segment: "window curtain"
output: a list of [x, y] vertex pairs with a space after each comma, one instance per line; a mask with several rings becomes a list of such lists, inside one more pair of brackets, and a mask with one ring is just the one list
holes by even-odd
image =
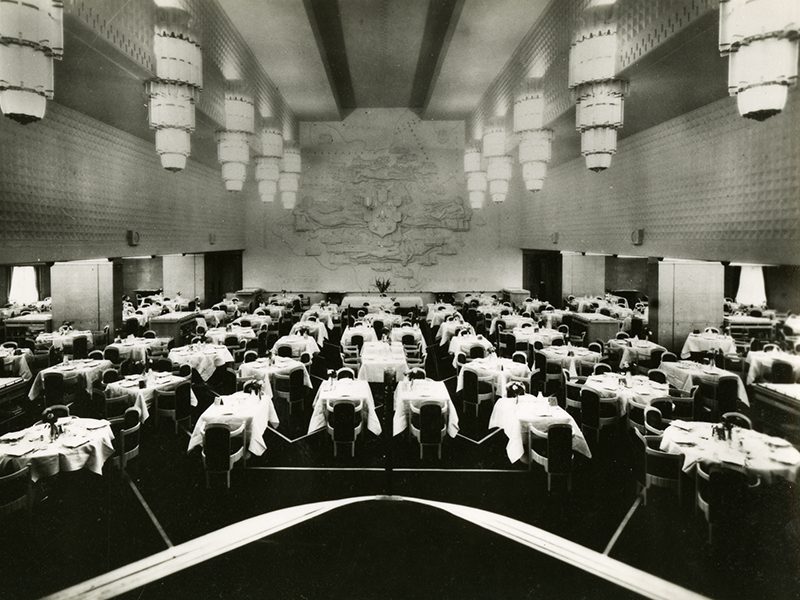
[[35, 265], [36, 283], [39, 296], [38, 300], [43, 300], [43, 299], [51, 296], [51, 288], [50, 267], [47, 265]]
[[13, 266], [0, 266], [0, 306], [7, 305], [10, 292], [12, 273]]
[[11, 283], [8, 298], [10, 303], [29, 304], [38, 301], [39, 294], [36, 282], [36, 273], [34, 267], [30, 266], [15, 266], [12, 271], [11, 278]]
[[735, 300], [741, 304], [757, 306], [766, 306], [767, 303], [763, 270], [761, 266], [747, 265], [742, 265], [738, 289]]

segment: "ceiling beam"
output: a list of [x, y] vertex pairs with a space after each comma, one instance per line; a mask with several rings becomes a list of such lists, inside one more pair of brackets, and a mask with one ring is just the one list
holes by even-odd
[[338, 0], [304, 0], [304, 5], [310, 24], [315, 36], [322, 61], [324, 65], [330, 86], [341, 118], [343, 118], [356, 107], [355, 95], [346, 50], [340, 10]]
[[421, 114], [426, 110], [437, 78], [439, 74], [448, 47], [463, 7], [465, 0], [429, 0], [428, 9], [418, 62], [413, 83], [409, 106]]

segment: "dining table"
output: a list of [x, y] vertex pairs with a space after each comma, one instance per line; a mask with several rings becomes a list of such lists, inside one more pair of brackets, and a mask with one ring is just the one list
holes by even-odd
[[393, 371], [397, 380], [401, 379], [408, 370], [403, 344], [391, 344], [384, 342], [364, 342], [361, 353], [361, 364], [358, 374], [359, 379], [381, 384], [384, 380], [384, 372]]
[[502, 321], [505, 325], [504, 330], [520, 328], [524, 325], [534, 326], [535, 322], [532, 317], [525, 317], [520, 315], [511, 314], [507, 315], [498, 315], [493, 318], [490, 327], [489, 334], [494, 335], [497, 330], [497, 323]]
[[156, 354], [164, 354], [172, 338], [168, 337], [145, 338], [141, 337], [128, 336], [120, 341], [111, 343], [106, 347], [117, 349], [121, 359], [130, 359], [141, 362], [146, 362], [149, 356]]
[[38, 348], [47, 349], [54, 347], [62, 351], [66, 348], [71, 348], [75, 338], [81, 336], [87, 338], [87, 345], [90, 350], [94, 345], [92, 330], [70, 330], [63, 332], [43, 332], [37, 335], [35, 339], [35, 343]]
[[215, 424], [226, 424], [233, 430], [238, 429], [244, 422], [244, 447], [251, 455], [262, 456], [267, 448], [263, 437], [268, 425], [277, 428], [279, 424], [279, 418], [271, 397], [264, 394], [258, 394], [242, 392], [237, 392], [230, 395], [223, 395], [215, 397], [214, 402], [199, 416], [191, 434], [187, 449], [187, 453], [198, 447], [202, 447], [204, 434], [208, 425]]
[[409, 335], [413, 336], [415, 343], [419, 345], [423, 353], [426, 351], [426, 343], [419, 326], [417, 324], [410, 327], [407, 325], [403, 326], [393, 327], [389, 333], [389, 339], [394, 343], [402, 343], [403, 337]]
[[681, 351], [680, 358], [689, 358], [693, 352], [697, 353], [712, 352], [719, 350], [726, 354], [732, 354], [736, 353], [736, 346], [734, 338], [729, 335], [709, 332], [702, 332], [700, 333], [690, 333], [687, 337]]
[[579, 365], [591, 366], [601, 361], [603, 357], [601, 353], [596, 352], [584, 347], [568, 345], [544, 347], [541, 351], [545, 356], [548, 363], [555, 363], [568, 370], [572, 376], [577, 376], [579, 371]]
[[304, 322], [314, 317], [329, 330], [333, 329], [335, 325], [335, 320], [338, 316], [338, 312], [331, 309], [313, 308], [305, 311], [301, 316], [300, 321]]
[[224, 345], [226, 338], [234, 335], [239, 343], [243, 341], [247, 342], [256, 338], [256, 332], [250, 327], [246, 327], [232, 325], [225, 327], [213, 327], [207, 330], [204, 337], [211, 343], [220, 345]]
[[471, 334], [476, 334], [473, 326], [458, 319], [443, 322], [439, 327], [436, 333], [435, 338], [439, 340], [439, 345], [444, 346], [448, 346], [452, 337], [462, 331], [466, 331]]
[[464, 365], [458, 375], [457, 382], [457, 391], [461, 391], [463, 387], [464, 371], [472, 371], [480, 377], [491, 377], [495, 395], [504, 395], [506, 387], [512, 377], [530, 380], [531, 370], [526, 363], [519, 363], [507, 358], [499, 357], [493, 353], [488, 356], [472, 360]]
[[534, 298], [532, 299], [523, 301], [520, 305], [520, 310], [523, 312], [537, 313], [541, 312], [543, 308], [550, 304], [546, 301], [545, 301]]
[[622, 327], [622, 320], [599, 313], [572, 313], [572, 324], [570, 327], [570, 333], [576, 333], [582, 329], [586, 331], [585, 338], [588, 342], [596, 340], [607, 340], [615, 337], [616, 333], [620, 331]]
[[342, 334], [340, 342], [342, 346], [348, 346], [352, 345], [352, 336], [360, 335], [363, 339], [363, 342], [374, 342], [378, 341], [377, 336], [373, 327], [366, 325], [347, 326]]
[[[141, 374], [127, 375], [120, 380], [106, 385], [106, 394], [110, 396], [119, 396], [124, 395], [128, 397], [131, 405], [139, 409], [141, 422], [146, 421], [150, 415], [149, 410], [152, 406], [156, 391], [163, 392], [173, 391], [181, 384], [189, 381], [189, 379], [166, 372], [147, 371]], [[190, 400], [191, 406], [198, 406], [198, 399], [190, 386]]]
[[21, 467], [28, 466], [32, 482], [61, 473], [85, 469], [102, 476], [103, 465], [114, 453], [113, 441], [114, 436], [109, 421], [71, 416], [57, 419], [56, 425], [63, 432], [52, 438], [50, 424], [38, 423], [19, 431], [10, 432], [0, 436], [0, 463], [14, 458]]
[[328, 332], [325, 324], [320, 321], [303, 321], [301, 320], [293, 325], [290, 330], [290, 335], [301, 335], [304, 331], [313, 336], [319, 346], [322, 346], [328, 337]]
[[628, 412], [628, 405], [631, 400], [648, 406], [654, 399], [669, 397], [669, 385], [656, 382], [643, 375], [626, 375], [618, 373], [605, 373], [597, 375], [591, 375], [586, 378], [582, 388], [593, 390], [602, 398], [616, 398], [619, 417]]
[[720, 377], [727, 376], [734, 376], [737, 380], [737, 399], [749, 407], [749, 401], [744, 384], [738, 374], [715, 366], [687, 360], [681, 360], [676, 362], [662, 362], [658, 368], [665, 373], [668, 383], [680, 390], [687, 392], [691, 390], [692, 386], [702, 383], [715, 386], [717, 385]]
[[607, 341], [606, 345], [609, 354], [619, 358], [620, 367], [624, 369], [633, 364], [650, 360], [651, 356], [654, 351], [661, 351], [662, 353], [668, 351], [665, 347], [649, 340], [632, 337], [634, 338], [620, 339], [613, 338]]
[[396, 436], [406, 430], [411, 420], [411, 405], [418, 406], [424, 403], [436, 403], [440, 406], [447, 425], [447, 436], [455, 438], [459, 430], [459, 421], [457, 412], [444, 383], [430, 379], [406, 379], [398, 383], [394, 396], [393, 434]]
[[243, 314], [232, 322], [231, 325], [235, 327], [244, 327], [241, 321], [249, 321], [250, 323], [249, 327], [257, 331], [265, 327], [269, 327], [272, 322], [272, 317], [267, 314]]
[[745, 361], [748, 366], [748, 370], [746, 378], [747, 385], [762, 381], [771, 373], [772, 365], [776, 360], [788, 363], [792, 366], [794, 381], [800, 381], [800, 355], [793, 354], [783, 351], [776, 350], [770, 351], [751, 351], [746, 356]]
[[273, 347], [274, 353], [282, 346], [290, 346], [293, 357], [300, 357], [304, 352], [312, 355], [320, 352], [320, 347], [316, 340], [311, 336], [306, 334], [289, 334], [281, 337], [277, 339]]
[[197, 343], [172, 349], [168, 354], [168, 358], [174, 363], [179, 365], [186, 364], [190, 366], [197, 371], [201, 378], [206, 381], [213, 375], [216, 369], [229, 363], [233, 363], [234, 359], [227, 347], [223, 345], [204, 343]]
[[400, 325], [405, 318], [401, 315], [396, 314], [389, 312], [377, 311], [375, 312], [371, 312], [360, 318], [361, 321], [368, 325], [372, 325], [377, 321], [382, 321], [385, 328], [395, 327]]
[[25, 314], [21, 314], [4, 319], [3, 324], [7, 334], [12, 332], [29, 333], [45, 331], [48, 332], [52, 330], [52, 313], [48, 312], [33, 312]]
[[[366, 312], [386, 311], [390, 312], [394, 310], [394, 300], [388, 297], [383, 296], [357, 295], [345, 295], [341, 304], [342, 308], [362, 309]], [[420, 307], [422, 305], [420, 298]], [[366, 302], [367, 306], [364, 306]]]
[[543, 327], [531, 326], [517, 327], [510, 331], [514, 336], [517, 342], [527, 343], [530, 347], [537, 341], [541, 342], [544, 347], [551, 346], [554, 340], [559, 339], [564, 339], [565, 334], [555, 329]]
[[246, 362], [241, 364], [238, 369], [238, 375], [242, 378], [251, 378], [263, 382], [262, 394], [267, 394], [272, 397], [272, 387], [274, 383], [274, 379], [276, 375], [288, 375], [297, 368], [303, 370], [303, 381], [305, 386], [309, 388], [313, 388], [309, 372], [303, 363], [293, 358], [273, 355], [272, 356], [262, 357], [250, 362]]
[[427, 310], [426, 319], [430, 326], [433, 327], [439, 326], [449, 316], [457, 312], [457, 309], [452, 304], [446, 303], [433, 303], [427, 305]]
[[495, 403], [489, 422], [489, 429], [501, 428], [508, 439], [506, 446], [506, 453], [511, 464], [520, 461], [526, 464], [530, 463], [529, 454], [526, 450], [528, 435], [531, 427], [544, 433], [552, 424], [569, 424], [572, 429], [572, 450], [589, 458], [593, 457], [591, 451], [580, 427], [571, 415], [548, 398], [541, 395], [524, 394], [514, 398], [500, 397]]
[[66, 386], [78, 387], [82, 385], [88, 394], [91, 394], [94, 382], [100, 379], [104, 371], [113, 367], [110, 361], [102, 359], [83, 359], [79, 360], [68, 360], [42, 370], [35, 377], [28, 395], [32, 401], [44, 393], [43, 376], [48, 373], [62, 373]]
[[789, 442], [783, 438], [771, 436], [752, 430], [733, 426], [727, 439], [721, 439], [714, 433], [718, 424], [707, 422], [674, 420], [663, 432], [660, 447], [661, 451], [684, 455], [683, 471], [690, 474], [698, 462], [714, 464], [722, 464], [747, 473], [756, 475], [766, 484], [782, 479], [791, 482], [796, 482], [800, 466], [800, 452]]
[[448, 352], [456, 359], [459, 353], [469, 354], [469, 350], [472, 346], [479, 345], [484, 349], [484, 353], [489, 352], [493, 347], [492, 342], [481, 334], [468, 333], [454, 336], [451, 339], [448, 348]]
[[334, 404], [340, 402], [349, 402], [355, 405], [361, 404], [362, 418], [366, 425], [368, 430], [377, 435], [382, 434], [382, 428], [376, 412], [373, 395], [368, 380], [344, 378], [340, 379], [330, 378], [322, 382], [314, 400], [312, 413], [307, 432], [310, 434], [326, 427], [329, 408]]
[[4, 371], [14, 376], [18, 376], [26, 381], [32, 380], [33, 375], [29, 363], [33, 356], [32, 351], [28, 348], [8, 348], [0, 347], [0, 361], [5, 367]]

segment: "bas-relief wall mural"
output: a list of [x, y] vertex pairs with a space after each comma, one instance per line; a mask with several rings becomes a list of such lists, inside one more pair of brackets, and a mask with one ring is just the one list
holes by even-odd
[[264, 225], [264, 246], [278, 240], [290, 247], [292, 254], [312, 258], [325, 269], [336, 270], [358, 266], [376, 276], [391, 277], [394, 290], [420, 290], [427, 279], [424, 269], [438, 264], [442, 257], [455, 256], [468, 241], [466, 234], [471, 228], [485, 226], [484, 217], [468, 207], [462, 170], [464, 126], [461, 122], [425, 122], [406, 109], [357, 110], [342, 122], [302, 123], [301, 128], [303, 171], [298, 204], [293, 213], [289, 232], [286, 220], [274, 221], [267, 218]]

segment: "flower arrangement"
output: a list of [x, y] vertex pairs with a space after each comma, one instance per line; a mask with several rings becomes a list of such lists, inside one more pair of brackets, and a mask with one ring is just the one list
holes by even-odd
[[262, 388], [262, 383], [259, 381], [250, 381], [245, 384], [243, 388], [243, 392], [258, 396], [262, 395], [261, 394]]
[[58, 436], [59, 433], [57, 423], [58, 418], [52, 410], [46, 409], [42, 416], [42, 420], [44, 424], [49, 425], [50, 429], [50, 436], [51, 440], [55, 440]]
[[389, 278], [382, 279], [380, 278], [376, 278], [374, 284], [378, 291], [382, 294], [386, 292], [390, 288], [391, 282]]

